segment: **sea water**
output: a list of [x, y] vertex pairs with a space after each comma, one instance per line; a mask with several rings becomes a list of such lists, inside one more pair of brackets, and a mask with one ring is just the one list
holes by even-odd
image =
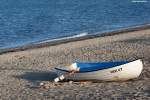
[[76, 38], [89, 34], [93, 34], [97, 33], [101, 34], [101, 32], [115, 30], [119, 29], [132, 27], [150, 23], [150, 0], [144, 0], [144, 2], [138, 0], [106, 0], [0, 0], [0, 49], [7, 48], [15, 47], [43, 41], [51, 41], [68, 38], [72, 36]]

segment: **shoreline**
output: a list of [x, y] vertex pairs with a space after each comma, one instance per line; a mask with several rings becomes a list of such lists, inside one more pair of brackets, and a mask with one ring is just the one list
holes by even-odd
[[143, 24], [141, 25], [136, 26], [125, 28], [124, 28], [112, 31], [107, 32], [103, 32], [99, 33], [101, 32], [97, 32], [94, 34], [89, 34], [81, 37], [73, 38], [59, 40], [47, 42], [42, 42], [41, 40], [41, 43], [33, 43], [21, 46], [9, 48], [4, 49], [0, 49], [0, 55], [3, 54], [11, 52], [23, 51], [29, 49], [33, 49], [40, 48], [44, 47], [57, 45], [71, 42], [80, 41], [90, 39], [102, 37], [106, 36], [110, 36], [114, 35], [123, 34], [128, 32], [132, 32], [136, 31], [145, 30], [150, 28], [150, 24]]

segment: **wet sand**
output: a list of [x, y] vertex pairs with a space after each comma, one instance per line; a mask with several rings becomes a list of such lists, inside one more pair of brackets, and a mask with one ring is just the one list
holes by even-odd
[[[82, 99], [86, 100], [88, 99], [93, 100], [100, 99], [104, 100], [113, 99], [146, 99], [146, 100], [150, 99], [150, 29], [146, 29], [144, 30], [140, 30], [132, 32], [125, 32], [121, 34], [114, 35], [89, 39], [80, 41], [68, 42], [69, 43], [60, 44], [52, 46], [47, 46], [40, 48], [27, 49], [23, 51], [14, 52], [10, 52], [0, 55], [0, 98], [4, 100], [13, 99], [36, 99], [34, 100], [42, 99], [40, 100], [47, 99], [47, 100], [54, 99], [63, 100], [78, 99], [76, 100]], [[51, 81], [57, 76], [53, 71], [54, 67], [67, 65], [73, 62], [78, 61], [104, 61], [127, 60], [134, 60], [136, 59], [142, 59], [144, 64], [144, 69], [140, 77], [136, 79], [124, 82], [98, 82], [96, 83], [88, 82], [84, 84], [76, 83], [63, 82], [60, 86], [52, 87], [48, 89], [39, 88], [40, 82], [46, 82]]]

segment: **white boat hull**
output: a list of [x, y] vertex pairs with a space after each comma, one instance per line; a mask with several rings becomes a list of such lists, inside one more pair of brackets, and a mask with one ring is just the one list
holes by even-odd
[[[129, 63], [118, 66], [111, 68], [95, 71], [89, 72], [78, 72], [73, 74], [73, 75], [66, 77], [64, 78], [71, 80], [90, 80], [105, 81], [122, 81], [132, 79], [139, 77], [140, 73], [141, 74], [143, 67], [142, 61], [140, 60], [135, 60], [137, 61], [129, 62]], [[59, 76], [64, 74], [67, 73], [68, 73], [68, 72], [61, 70], [56, 70], [57, 75], [59, 75]]]

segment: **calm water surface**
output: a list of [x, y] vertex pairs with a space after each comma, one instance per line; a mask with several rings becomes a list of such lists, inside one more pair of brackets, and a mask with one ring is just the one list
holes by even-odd
[[70, 36], [83, 32], [87, 32], [90, 34], [94, 34], [95, 32], [99, 32], [119, 29], [144, 24], [150, 23], [150, 1], [142, 2], [135, 2], [131, 0], [0, 0], [0, 48], [7, 48], [19, 46], [39, 41]]

